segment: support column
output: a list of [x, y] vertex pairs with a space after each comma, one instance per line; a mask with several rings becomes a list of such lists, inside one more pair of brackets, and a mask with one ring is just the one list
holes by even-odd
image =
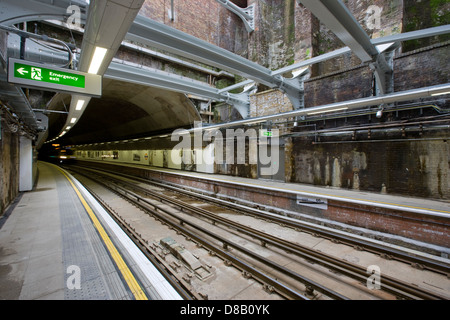
[[32, 142], [28, 137], [20, 136], [19, 163], [19, 192], [27, 191], [31, 191], [33, 187], [33, 151]]

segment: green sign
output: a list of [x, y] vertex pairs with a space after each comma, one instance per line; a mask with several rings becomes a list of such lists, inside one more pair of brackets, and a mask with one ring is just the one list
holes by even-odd
[[35, 66], [28, 65], [16, 62], [14, 64], [14, 75], [16, 78], [20, 78], [43, 82], [63, 85], [72, 87], [85, 88], [85, 76], [73, 73], [65, 72], [60, 71], [52, 69]]
[[269, 137], [273, 137], [273, 133], [270, 131], [263, 130], [262, 133], [263, 136]]
[[92, 96], [101, 96], [102, 82], [102, 77], [98, 75], [62, 68], [55, 67], [33, 62], [12, 58], [10, 58], [8, 69], [8, 82], [28, 87], [53, 91], [82, 94]]

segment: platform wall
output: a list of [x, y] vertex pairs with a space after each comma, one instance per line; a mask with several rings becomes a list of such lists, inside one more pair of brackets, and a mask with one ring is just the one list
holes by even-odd
[[19, 135], [10, 132], [6, 126], [6, 122], [2, 120], [1, 122], [0, 153], [0, 162], [1, 166], [0, 175], [0, 216], [2, 215], [8, 206], [12, 203], [19, 193], [19, 143]]

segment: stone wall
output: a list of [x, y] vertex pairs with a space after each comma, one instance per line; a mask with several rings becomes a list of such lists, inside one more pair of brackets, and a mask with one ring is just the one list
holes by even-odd
[[[448, 100], [440, 98], [426, 101], [405, 102], [404, 106], [412, 110], [386, 113], [382, 119], [377, 119], [373, 116], [364, 116], [315, 121], [300, 124], [296, 131], [319, 129], [328, 129], [366, 125], [375, 125], [384, 126], [394, 124], [395, 131], [365, 131], [354, 139], [349, 135], [336, 135], [318, 142], [314, 132], [307, 137], [286, 139], [285, 149], [286, 159], [286, 181], [342, 188], [401, 194], [442, 199], [450, 199], [449, 170], [450, 150], [448, 144], [448, 129], [441, 129], [420, 133], [416, 127], [416, 132], [402, 133], [401, 121], [421, 121], [421, 118], [431, 120], [440, 114], [431, 105], [444, 109], [449, 109]], [[446, 61], [450, 44], [444, 43], [404, 53], [398, 53], [394, 59], [394, 91], [400, 91], [446, 83], [450, 77], [450, 68]], [[310, 79], [305, 82], [305, 103], [307, 107], [318, 106], [336, 102], [372, 96], [372, 72], [366, 65], [347, 69]], [[278, 90], [269, 90], [251, 96], [251, 116], [255, 117], [294, 110], [286, 96]], [[425, 108], [414, 108], [421, 105]]]
[[140, 14], [152, 19], [170, 26], [213, 44], [234, 52], [238, 52], [243, 50], [245, 55], [246, 48], [242, 48], [241, 44], [246, 42], [247, 33], [244, 26], [237, 16], [229, 11], [214, 0], [202, 1], [174, 1], [174, 16], [172, 20], [171, 14], [172, 10], [171, 5], [171, 1], [159, 0], [146, 0], [140, 11]]
[[295, 182], [349, 189], [370, 191], [440, 199], [450, 199], [449, 170], [450, 148], [446, 139], [427, 141], [409, 141], [375, 142], [358, 142], [322, 144], [313, 144], [310, 139], [293, 139], [292, 164], [295, 169], [291, 174], [291, 182]]
[[[450, 2], [446, 0], [418, 1], [416, 0], [403, 0], [404, 4], [403, 19], [404, 19], [403, 32], [418, 30], [437, 26], [450, 24]], [[415, 50], [419, 48], [450, 40], [450, 35], [446, 34], [438, 37], [431, 37], [408, 41], [403, 44], [403, 48], [404, 52]]]
[[450, 51], [450, 41], [439, 43], [426, 47], [407, 52], [400, 55], [395, 58], [394, 71], [394, 87], [395, 91], [400, 91], [425, 86], [430, 86], [447, 83], [450, 78], [450, 67], [448, 63], [448, 59]]
[[2, 118], [1, 122], [0, 157], [1, 168], [0, 173], [0, 215], [2, 215], [6, 209], [18, 195], [19, 179], [19, 135], [10, 132], [6, 125], [6, 121], [0, 116]]
[[281, 113], [285, 112], [292, 111], [292, 105], [290, 101], [287, 96], [278, 90], [269, 90], [267, 91], [250, 95], [250, 117], [256, 117], [270, 115], [276, 113]]

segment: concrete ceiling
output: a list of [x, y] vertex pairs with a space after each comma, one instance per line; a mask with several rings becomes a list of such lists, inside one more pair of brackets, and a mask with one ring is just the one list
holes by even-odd
[[[195, 120], [200, 122], [201, 118], [194, 104], [183, 94], [160, 89], [133, 84], [115, 80], [103, 79], [103, 93], [101, 98], [92, 98], [83, 115], [76, 124], [62, 139], [64, 144], [74, 144], [120, 140], [170, 132], [178, 128], [190, 128]], [[58, 113], [51, 113], [49, 117], [50, 136], [59, 132], [64, 125], [67, 115]], [[68, 108], [70, 102], [70, 95], [58, 94], [48, 105], [48, 110], [65, 111], [64, 103]]]

